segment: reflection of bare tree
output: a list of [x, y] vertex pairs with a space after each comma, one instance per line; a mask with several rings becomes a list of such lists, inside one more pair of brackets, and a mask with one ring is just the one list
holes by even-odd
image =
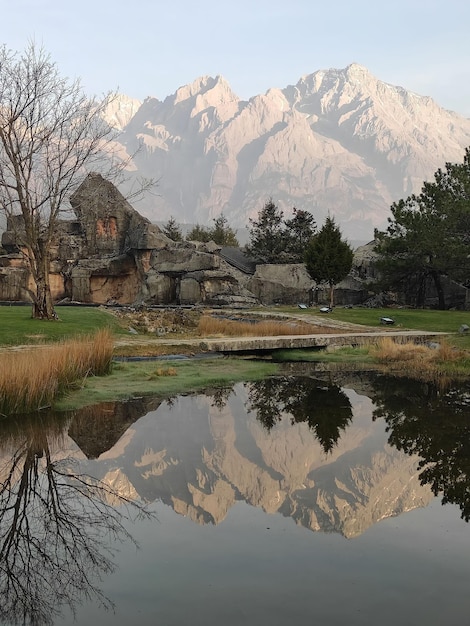
[[257, 419], [270, 431], [280, 419], [284, 413], [290, 414], [292, 423], [307, 422], [310, 428], [315, 434], [325, 453], [330, 453], [337, 443], [342, 433], [352, 419], [352, 409], [349, 400], [342, 390], [336, 385], [313, 379], [309, 377], [285, 376], [275, 377], [248, 384], [249, 403], [248, 410], [256, 412]]
[[38, 625], [52, 624], [65, 605], [72, 610], [82, 601], [92, 599], [109, 608], [110, 603], [97, 586], [101, 576], [114, 570], [113, 552], [109, 545], [115, 540], [132, 539], [124, 524], [128, 508], [120, 510], [114, 508], [108, 503], [117, 500], [140, 513], [146, 514], [142, 507], [121, 497], [105, 484], [79, 472], [78, 465], [70, 459], [54, 460], [52, 450], [62, 435], [64, 424], [45, 417], [34, 416], [34, 421], [26, 419], [19, 424], [1, 424], [3, 457], [7, 447], [11, 450], [11, 458], [0, 467], [0, 594], [1, 598], [0, 619], [11, 623]]

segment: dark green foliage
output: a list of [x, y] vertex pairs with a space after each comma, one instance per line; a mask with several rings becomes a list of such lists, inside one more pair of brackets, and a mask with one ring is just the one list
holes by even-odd
[[169, 238], [175, 242], [179, 242], [183, 241], [183, 237], [182, 232], [180, 227], [172, 215], [166, 224], [162, 228], [163, 233]]
[[236, 236], [236, 232], [228, 224], [227, 218], [222, 214], [213, 220], [214, 224], [213, 228], [209, 230], [211, 240], [221, 246], [231, 246], [238, 247], [239, 243]]
[[238, 247], [239, 245], [236, 235], [236, 233], [228, 224], [227, 218], [222, 214], [213, 220], [214, 225], [211, 229], [198, 224], [187, 234], [186, 239], [189, 241], [196, 241], [205, 242], [214, 241], [217, 245], [224, 246], [233, 246]]
[[299, 209], [293, 208], [293, 218], [285, 221], [285, 253], [287, 257], [287, 262], [294, 263], [302, 263], [304, 260], [305, 251], [308, 243], [314, 235], [316, 230], [316, 224], [313, 215], [307, 211]]
[[423, 306], [427, 283], [432, 282], [437, 293], [440, 310], [446, 308], [445, 296], [442, 279], [446, 277], [466, 283], [470, 267], [470, 150], [467, 148], [462, 165], [447, 163], [444, 170], [438, 169], [434, 176], [434, 182], [425, 182], [419, 195], [413, 195], [392, 205], [387, 231], [376, 233], [377, 244], [376, 249], [380, 256], [377, 266], [381, 274], [381, 288], [394, 288], [404, 291], [416, 306]]
[[246, 249], [247, 253], [254, 257], [262, 263], [279, 263], [283, 262], [281, 255], [284, 250], [285, 245], [283, 225], [283, 212], [274, 203], [271, 197], [259, 213], [257, 220], [248, 219], [251, 225], [250, 234], [250, 239]]
[[186, 240], [191, 241], [209, 242], [211, 239], [210, 230], [206, 227], [196, 224], [191, 231], [188, 232], [186, 236]]
[[449, 503], [459, 506], [462, 518], [466, 521], [470, 521], [470, 413], [468, 403], [468, 386], [458, 385], [444, 390], [429, 384], [408, 380], [379, 377], [374, 383], [374, 419], [384, 419], [389, 437], [389, 443], [399, 450], [418, 458], [419, 479], [422, 485], [428, 484], [436, 496], [441, 495], [443, 505]]
[[248, 410], [255, 412], [258, 420], [270, 431], [286, 414], [290, 415], [291, 424], [306, 422], [320, 444], [325, 453], [330, 453], [337, 444], [341, 436], [352, 420], [352, 412], [351, 405], [346, 395], [338, 386], [308, 377], [272, 377], [260, 381], [251, 383], [248, 387]]
[[338, 283], [346, 277], [351, 269], [353, 258], [353, 251], [347, 242], [342, 240], [341, 231], [336, 225], [333, 218], [327, 217], [324, 225], [320, 231], [311, 239], [306, 248], [305, 257], [306, 269], [313, 280], [318, 283], [327, 283], [330, 288], [330, 306], [333, 307], [334, 303], [334, 285]]
[[293, 208], [293, 218], [284, 221], [282, 211], [274, 203], [271, 197], [265, 204], [263, 209], [259, 212], [257, 220], [250, 220], [250, 241], [246, 248], [247, 252], [262, 263], [299, 263], [303, 262], [306, 245], [316, 231], [316, 225], [313, 216], [307, 211]]

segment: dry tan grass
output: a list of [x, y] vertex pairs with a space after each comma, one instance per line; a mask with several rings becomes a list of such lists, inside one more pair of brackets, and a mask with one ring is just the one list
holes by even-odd
[[225, 319], [206, 315], [201, 317], [199, 321], [198, 330], [201, 336], [266, 336], [304, 335], [317, 334], [337, 333], [339, 331], [330, 327], [319, 326], [296, 320], [291, 322], [272, 320], [264, 320], [254, 323]]
[[456, 349], [444, 341], [436, 349], [407, 341], [397, 341], [392, 338], [385, 338], [380, 340], [372, 351], [373, 356], [383, 365], [392, 366], [394, 373], [436, 383], [441, 385], [446, 383], [451, 378], [452, 370], [452, 364], [457, 363], [464, 357], [463, 352]]
[[51, 346], [44, 346], [18, 352], [10, 352], [0, 355], [0, 413], [4, 415], [33, 411], [51, 405], [54, 399], [70, 386], [89, 375], [102, 375], [110, 371], [113, 352], [113, 338], [108, 330], [101, 330], [93, 336], [65, 341]]
[[176, 368], [172, 367], [162, 368], [164, 367], [158, 367], [156, 370], [149, 375], [148, 380], [154, 380], [159, 377], [166, 376], [177, 376], [177, 372]]
[[431, 359], [435, 351], [423, 345], [419, 345], [408, 341], [404, 342], [399, 342], [390, 337], [386, 337], [379, 341], [373, 352], [374, 356], [381, 362], [389, 363], [392, 362], [415, 361], [421, 362]]

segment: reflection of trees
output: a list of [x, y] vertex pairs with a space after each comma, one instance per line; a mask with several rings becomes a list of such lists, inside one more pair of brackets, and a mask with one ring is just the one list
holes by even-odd
[[[98, 600], [105, 607], [110, 603], [95, 584], [100, 576], [114, 570], [111, 540], [131, 538], [124, 526], [125, 512], [113, 508], [108, 502], [132, 503], [122, 498], [107, 485], [79, 472], [76, 464], [69, 459], [54, 460], [51, 451], [63, 434], [63, 424], [43, 416], [34, 416], [34, 421], [26, 418], [19, 424], [1, 424], [2, 455], [5, 459], [8, 446], [12, 457], [0, 467], [0, 595], [1, 599], [0, 619], [11, 623], [40, 625], [53, 623], [65, 604], [72, 610], [82, 601], [88, 599]], [[135, 503], [136, 510], [144, 511]]]
[[233, 386], [229, 387], [218, 387], [215, 389], [204, 392], [212, 398], [212, 406], [220, 410], [224, 408], [233, 392]]
[[352, 418], [352, 409], [348, 398], [338, 386], [313, 379], [309, 377], [276, 377], [248, 384], [248, 410], [256, 413], [257, 418], [269, 431], [281, 418], [284, 413], [290, 414], [292, 423], [306, 422], [315, 434], [323, 449], [327, 453], [332, 451], [339, 439], [342, 431], [346, 429]]
[[462, 387], [451, 388], [444, 392], [431, 385], [418, 382], [383, 377], [377, 379], [374, 384], [376, 394], [374, 398], [377, 407], [374, 413], [374, 418], [383, 417], [386, 421], [390, 444], [411, 455], [416, 454], [422, 458], [419, 464], [421, 470], [420, 479], [422, 484], [429, 484], [435, 495], [442, 494], [442, 503], [458, 504], [463, 519], [470, 521], [470, 392]]

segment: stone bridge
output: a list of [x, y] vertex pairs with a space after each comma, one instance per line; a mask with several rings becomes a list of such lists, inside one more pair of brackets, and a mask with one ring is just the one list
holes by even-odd
[[396, 331], [385, 330], [364, 332], [333, 333], [302, 335], [239, 337], [178, 339], [150, 338], [139, 337], [116, 340], [116, 347], [130, 345], [174, 346], [177, 353], [179, 346], [192, 346], [195, 351], [229, 353], [267, 351], [282, 349], [325, 348], [332, 346], [357, 346], [375, 343], [381, 338], [390, 337], [396, 340], [411, 341], [418, 343], [424, 343], [437, 341], [448, 333], [439, 333], [414, 330], [406, 331]]

